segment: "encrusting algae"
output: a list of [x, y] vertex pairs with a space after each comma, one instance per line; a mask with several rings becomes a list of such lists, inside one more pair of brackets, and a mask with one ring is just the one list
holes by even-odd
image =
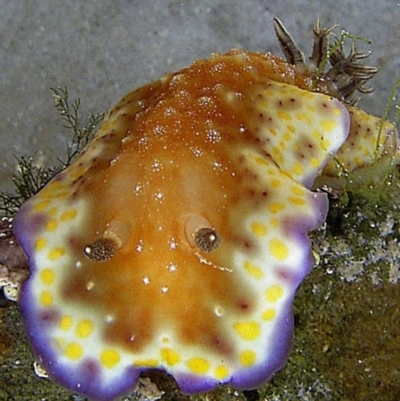
[[[376, 165], [380, 176], [393, 181], [400, 155], [396, 130], [391, 123], [369, 115], [354, 106], [354, 92], [369, 92], [365, 84], [378, 70], [358, 62], [366, 57], [353, 47], [348, 57], [343, 51], [343, 38], [331, 46], [328, 39], [333, 29], [321, 29], [318, 22], [314, 28], [314, 48], [309, 65], [280, 21], [275, 19], [275, 29], [288, 63], [274, 55], [233, 50], [223, 55], [217, 54], [126, 95], [108, 114], [91, 142], [82, 137], [83, 151], [69, 154], [68, 166], [21, 206], [13, 221], [13, 231], [29, 258], [31, 274], [20, 292], [19, 301], [25, 328], [36, 356], [50, 377], [70, 390], [100, 400], [111, 400], [135, 388], [139, 375], [159, 368], [173, 376], [183, 393], [192, 394], [215, 389], [219, 397], [244, 388], [243, 397], [267, 396], [286, 371], [276, 374], [270, 385], [259, 387], [286, 363], [291, 344], [293, 324], [292, 303], [297, 288], [314, 264], [307, 232], [321, 226], [328, 214], [328, 200], [325, 191], [310, 191], [310, 187], [328, 189], [331, 197], [345, 191], [349, 199], [354, 199], [349, 185], [343, 188], [343, 176], [350, 177], [355, 189]], [[318, 320], [308, 305], [321, 294], [338, 296], [341, 286], [330, 288], [329, 275], [321, 275], [325, 285], [313, 283], [311, 293], [302, 298], [314, 276], [308, 278], [300, 291], [301, 305], [295, 305], [296, 316], [304, 326]], [[318, 391], [326, 397], [334, 395], [333, 380], [309, 374], [315, 378], [302, 391]], [[307, 364], [318, 354], [318, 346], [308, 358], [299, 357], [307, 331], [295, 338], [299, 343], [286, 370]], [[328, 255], [323, 240], [332, 241], [327, 230], [314, 243], [322, 258]], [[344, 217], [342, 208], [334, 217], [331, 209], [327, 222]], [[319, 277], [323, 266], [333, 262], [324, 259], [316, 270]], [[324, 356], [332, 345], [327, 341], [320, 351]], [[327, 59], [332, 67], [323, 72]]]

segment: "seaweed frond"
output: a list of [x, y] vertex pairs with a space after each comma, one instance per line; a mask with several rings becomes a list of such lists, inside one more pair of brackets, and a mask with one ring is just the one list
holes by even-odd
[[36, 155], [29, 157], [20, 156], [20, 157], [16, 156], [17, 164], [17, 169], [13, 179], [14, 189], [13, 193], [0, 192], [0, 215], [3, 215], [7, 217], [12, 217], [18, 210], [25, 201], [35, 194], [49, 182], [51, 178], [61, 170], [59, 166], [53, 167], [46, 165], [39, 165], [36, 161]]
[[67, 144], [66, 156], [65, 159], [58, 159], [61, 165], [60, 170], [70, 165], [73, 160], [92, 138], [98, 124], [103, 120], [105, 115], [104, 113], [90, 114], [82, 127], [79, 113], [80, 103], [80, 99], [76, 99], [70, 104], [68, 92], [66, 88], [56, 87], [58, 88], [51, 88], [55, 101], [55, 106], [64, 122], [63, 126], [67, 129], [72, 130], [73, 136], [71, 142]]
[[13, 193], [0, 192], [0, 216], [12, 217], [22, 205], [26, 201], [38, 192], [56, 175], [71, 164], [75, 158], [91, 139], [94, 135], [97, 126], [104, 119], [104, 113], [90, 114], [82, 125], [79, 112], [80, 106], [80, 100], [76, 99], [71, 102], [66, 88], [56, 88], [51, 88], [55, 101], [55, 106], [63, 121], [63, 126], [70, 131], [72, 131], [72, 139], [66, 145], [66, 153], [64, 157], [58, 158], [56, 164], [52, 165], [47, 161], [43, 163], [39, 161], [36, 154], [29, 156], [16, 156], [16, 172], [13, 178], [14, 189]]

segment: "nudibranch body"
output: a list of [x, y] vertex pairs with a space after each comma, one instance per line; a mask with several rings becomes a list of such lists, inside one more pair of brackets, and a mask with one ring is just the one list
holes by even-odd
[[[291, 307], [296, 288], [314, 264], [307, 233], [323, 222], [327, 212], [327, 196], [309, 191], [317, 175], [342, 145], [349, 134], [350, 114], [342, 102], [326, 94], [312, 92], [313, 79], [275, 56], [234, 50], [226, 54], [195, 62], [191, 67], [169, 75], [126, 96], [111, 110], [95, 137], [74, 163], [52, 180], [45, 188], [23, 205], [14, 220], [15, 233], [30, 258], [31, 275], [21, 291], [20, 304], [27, 332], [37, 357], [51, 377], [68, 388], [99, 400], [110, 400], [131, 390], [141, 372], [150, 368], [164, 369], [175, 378], [182, 391], [189, 393], [209, 390], [221, 383], [229, 383], [238, 388], [256, 388], [284, 364], [290, 347], [293, 321]], [[329, 93], [322, 83], [317, 90]]]
[[15, 219], [14, 230], [30, 258], [32, 274], [23, 289], [20, 302], [27, 330], [37, 355], [50, 375], [68, 387], [98, 399], [109, 399], [130, 389], [143, 369], [158, 367], [170, 372], [184, 392], [205, 391], [227, 381], [240, 388], [253, 388], [265, 380], [284, 363], [289, 348], [292, 326], [291, 306], [296, 288], [313, 264], [306, 232], [324, 221], [327, 210], [326, 196], [308, 191], [318, 172], [339, 148], [349, 133], [349, 117], [346, 108], [336, 99], [299, 88], [311, 84], [282, 60], [272, 56], [233, 51], [196, 62], [189, 68], [167, 76], [126, 96], [111, 111], [94, 139], [76, 161], [22, 207]]

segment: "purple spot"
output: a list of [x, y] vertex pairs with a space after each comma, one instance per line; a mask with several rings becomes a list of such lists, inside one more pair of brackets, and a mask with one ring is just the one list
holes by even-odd
[[87, 358], [82, 362], [81, 366], [81, 370], [85, 381], [90, 380], [95, 380], [100, 374], [101, 370], [98, 362], [95, 360]]
[[291, 271], [287, 269], [283, 268], [277, 268], [275, 271], [276, 276], [281, 280], [284, 281], [289, 282], [293, 281], [291, 279], [293, 276]]
[[48, 310], [40, 311], [39, 314], [39, 320], [41, 321], [48, 326], [56, 324], [59, 320], [60, 315], [57, 309], [50, 309]]

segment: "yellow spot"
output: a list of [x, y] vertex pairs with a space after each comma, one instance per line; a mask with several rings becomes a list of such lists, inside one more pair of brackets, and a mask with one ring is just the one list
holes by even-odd
[[88, 319], [82, 319], [78, 324], [76, 330], [76, 335], [81, 338], [85, 338], [91, 335], [94, 329], [94, 326], [92, 321]]
[[256, 322], [238, 322], [233, 324], [233, 326], [236, 331], [241, 338], [248, 341], [252, 341], [257, 339], [260, 335], [261, 334], [261, 330], [260, 325]]
[[370, 144], [371, 145], [375, 145], [376, 143], [376, 139], [378, 139], [373, 136], [369, 136], [371, 137], [366, 138], [366, 142], [367, 140]]
[[[308, 101], [314, 101], [315, 94], [313, 92], [303, 91], [300, 96]], [[316, 109], [312, 106], [309, 105], [306, 107], [314, 112], [315, 110]]]
[[363, 147], [364, 146], [360, 146], [360, 153], [364, 155], [365, 156], [369, 156], [370, 154], [369, 150], [368, 149]]
[[48, 212], [49, 215], [51, 216], [55, 216], [57, 213], [57, 209], [56, 207], [52, 207]]
[[332, 110], [335, 115], [337, 115], [337, 116], [342, 114], [342, 113], [341, 109], [340, 109], [336, 107], [334, 108], [332, 109], [334, 110]]
[[69, 192], [65, 191], [61, 191], [54, 195], [56, 197], [54, 198], [61, 199], [65, 198], [69, 196]]
[[77, 215], [77, 210], [75, 209], [71, 209], [66, 211], [61, 214], [60, 219], [63, 223], [64, 222], [74, 219]]
[[206, 374], [209, 370], [210, 369], [210, 365], [208, 361], [202, 358], [195, 358], [197, 357], [189, 359], [186, 365], [191, 372], [197, 374], [202, 375]]
[[282, 287], [278, 285], [273, 285], [266, 290], [266, 298], [268, 302], [274, 303], [278, 301], [283, 295], [284, 291]]
[[37, 251], [41, 251], [42, 250], [47, 246], [47, 242], [46, 239], [42, 238], [38, 238], [35, 243], [35, 248]]
[[46, 230], [51, 231], [57, 230], [56, 229], [58, 225], [57, 221], [54, 219], [49, 220], [46, 224]]
[[49, 190], [53, 190], [51, 191], [59, 189], [64, 188], [64, 184], [63, 184], [59, 181], [54, 181], [50, 183], [47, 188]]
[[240, 355], [240, 360], [241, 364], [245, 367], [249, 367], [253, 366], [256, 362], [256, 355], [253, 351], [249, 350], [244, 350]]
[[50, 203], [50, 201], [48, 200], [43, 200], [36, 204], [34, 208], [34, 211], [38, 212], [42, 211], [48, 207]]
[[306, 118], [307, 114], [303, 112], [298, 112], [295, 114], [297, 119], [302, 120], [304, 120]]
[[109, 130], [110, 130], [113, 125], [112, 125], [113, 123], [107, 119], [106, 120], [106, 121], [102, 123], [102, 125], [100, 131], [101, 131], [103, 135], [107, 134]]
[[118, 352], [112, 349], [105, 349], [100, 355], [100, 360], [103, 365], [107, 368], [112, 368], [116, 366], [120, 361], [120, 356]]
[[268, 321], [270, 321], [274, 319], [276, 315], [276, 311], [273, 309], [266, 309], [262, 314], [262, 319]]
[[254, 234], [258, 237], [262, 237], [262, 236], [266, 235], [267, 229], [265, 225], [261, 223], [257, 222], [253, 222], [252, 224], [251, 222], [251, 229]]
[[272, 254], [275, 258], [276, 259], [280, 261], [284, 261], [289, 256], [289, 252], [287, 247], [281, 240], [277, 239], [272, 239], [269, 244], [269, 249]]
[[82, 167], [77, 168], [73, 171], [71, 172], [70, 177], [73, 181], [74, 180], [80, 177], [85, 171], [85, 167], [81, 166]]
[[181, 361], [181, 358], [179, 354], [175, 351], [169, 348], [162, 348], [161, 351], [161, 359], [169, 366], [173, 366], [177, 364]]
[[277, 151], [277, 152], [274, 156], [278, 165], [280, 165], [284, 164], [285, 160], [285, 159], [282, 154], [283, 153], [278, 150]]
[[309, 114], [303, 112], [299, 112], [297, 113], [296, 114], [296, 118], [301, 121], [305, 121], [307, 124], [311, 125], [313, 121], [312, 120]]
[[83, 354], [83, 350], [81, 346], [78, 343], [72, 342], [66, 346], [65, 353], [68, 358], [72, 360], [76, 360], [81, 358]]
[[53, 270], [49, 269], [43, 269], [40, 274], [40, 278], [43, 283], [49, 285], [50, 285], [54, 282], [55, 278], [55, 274]]
[[317, 168], [319, 166], [319, 162], [317, 158], [316, 157], [312, 157], [310, 161], [310, 162], [312, 166], [312, 167]]
[[46, 187], [42, 189], [39, 194], [40, 194], [41, 198], [48, 199], [46, 198], [51, 198], [53, 195], [53, 190], [51, 188], [47, 187]]
[[297, 197], [289, 197], [288, 199], [290, 203], [294, 204], [295, 205], [305, 205], [306, 203], [306, 202], [303, 198]]
[[[296, 132], [295, 126], [291, 125], [288, 125], [287, 127], [288, 129], [292, 134]], [[283, 138], [285, 141], [289, 141], [291, 139], [292, 135], [288, 133], [286, 133]]]
[[304, 191], [303, 189], [296, 186], [292, 186], [291, 189], [292, 193], [299, 196], [303, 196], [304, 195]]
[[277, 179], [272, 179], [271, 181], [271, 185], [276, 188], [280, 186], [281, 185], [281, 181]]
[[333, 130], [333, 129], [337, 127], [338, 123], [334, 120], [325, 120], [327, 121], [322, 121], [321, 125], [324, 131], [328, 131], [328, 132]]
[[137, 366], [150, 367], [156, 367], [160, 365], [159, 361], [157, 359], [153, 359], [149, 358], [150, 359], [139, 360], [135, 360], [133, 363], [133, 365]]
[[42, 306], [47, 307], [51, 306], [53, 303], [53, 298], [52, 294], [48, 291], [43, 291], [40, 296], [40, 302]]
[[290, 114], [284, 111], [280, 110], [278, 110], [276, 114], [279, 119], [282, 119], [286, 121], [290, 121], [291, 119], [291, 118]]
[[223, 365], [220, 365], [216, 367], [214, 375], [216, 379], [221, 380], [222, 380], [226, 379], [229, 375], [229, 371], [227, 367]]
[[62, 257], [65, 253], [65, 248], [61, 247], [55, 247], [51, 249], [48, 255], [48, 258], [52, 261], [54, 261]]
[[360, 112], [362, 113], [356, 113], [358, 114], [357, 118], [359, 118], [365, 122], [368, 122], [370, 120], [370, 116], [366, 113], [364, 112]]
[[323, 150], [327, 150], [328, 149], [330, 145], [330, 141], [327, 139], [323, 139], [321, 142], [321, 147]]
[[279, 220], [275, 218], [272, 218], [270, 221], [270, 226], [273, 228], [277, 228], [279, 225]]
[[285, 207], [282, 203], [276, 202], [274, 202], [269, 205], [269, 210], [271, 213], [275, 213], [280, 211], [286, 208]]
[[263, 278], [264, 274], [262, 270], [262, 269], [248, 261], [244, 261], [244, 266], [247, 272], [254, 277], [254, 278], [259, 279]]
[[310, 113], [311, 114], [315, 114], [316, 112], [316, 111], [315, 107], [308, 104], [307, 107], [307, 108]]
[[263, 165], [267, 165], [269, 164], [264, 158], [260, 157], [256, 157], [254, 158], [257, 163]]
[[73, 320], [71, 316], [69, 315], [63, 315], [59, 323], [59, 325], [60, 329], [64, 331], [68, 331], [71, 327], [73, 323]]
[[319, 131], [315, 130], [312, 132], [312, 136], [318, 141], [321, 141], [322, 140], [322, 136]]
[[295, 162], [297, 163], [294, 163], [293, 170], [296, 175], [300, 175], [303, 174], [303, 170], [304, 171], [302, 166], [299, 162]]

